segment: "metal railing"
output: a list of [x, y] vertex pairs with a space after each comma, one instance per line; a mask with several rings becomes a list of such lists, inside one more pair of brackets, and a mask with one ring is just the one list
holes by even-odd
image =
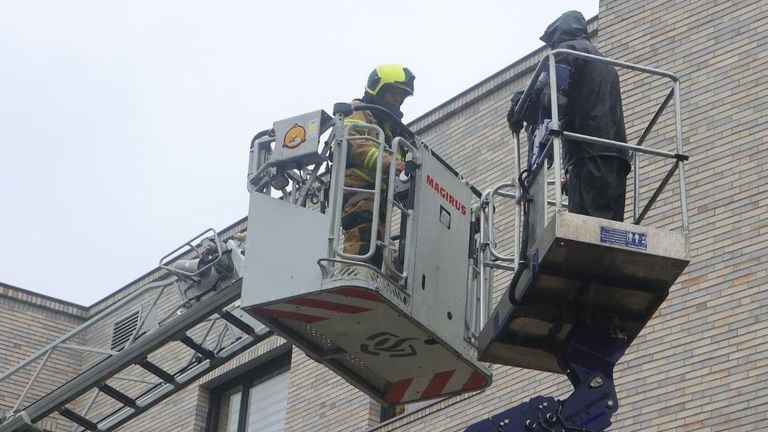
[[[275, 143], [274, 129], [269, 129], [261, 132], [254, 137], [251, 143], [247, 181], [247, 191], [252, 192], [259, 192], [272, 195], [273, 189], [281, 193], [284, 200], [303, 207], [307, 207], [307, 201], [315, 188], [320, 187], [322, 194], [322, 188], [319, 181], [321, 174], [322, 163], [314, 163], [312, 168], [293, 163], [289, 168], [285, 165], [285, 161], [275, 161], [270, 159], [274, 151], [273, 147]], [[325, 142], [319, 152], [319, 156], [323, 161], [327, 161], [331, 152], [331, 140]], [[322, 195], [318, 200], [323, 200]]]
[[[679, 78], [670, 72], [570, 50], [556, 49], [546, 54], [535, 71], [515, 111], [521, 114], [526, 100], [533, 96], [533, 89], [539, 77], [547, 66], [550, 78], [549, 82], [550, 100], [557, 100], [557, 91], [556, 56], [566, 55], [635, 71], [669, 80], [670, 87], [661, 103], [639, 137], [635, 144], [626, 143], [573, 133], [561, 128], [557, 103], [551, 103], [552, 128], [555, 132], [552, 142], [554, 156], [554, 175], [556, 179], [561, 178], [563, 172], [561, 159], [562, 139], [566, 139], [621, 148], [632, 151], [634, 155], [633, 169], [634, 173], [633, 190], [633, 223], [639, 225], [643, 221], [674, 174], [679, 171], [678, 175], [680, 194], [681, 228], [683, 232], [688, 232], [687, 194], [685, 182], [684, 162], [688, 159], [683, 150], [682, 128]], [[638, 154], [646, 154], [672, 160], [669, 170], [644, 206], [640, 210], [640, 167], [638, 161]], [[646, 140], [671, 101], [674, 101], [675, 153], [643, 146]], [[555, 207], [561, 209], [563, 200], [559, 188], [555, 188]], [[519, 140], [516, 144], [516, 153], [519, 154]]]
[[[386, 147], [384, 140], [375, 137], [384, 137], [384, 131], [377, 126], [369, 124], [355, 123], [343, 129], [343, 133], [339, 134], [338, 127], [334, 129], [334, 133], [343, 138], [336, 140], [332, 176], [334, 180], [333, 187], [338, 193], [332, 194], [332, 209], [333, 207], [331, 230], [329, 237], [330, 245], [334, 254], [343, 259], [355, 261], [368, 261], [375, 255], [378, 238], [378, 229], [380, 221], [380, 211], [383, 171], [383, 159]], [[369, 247], [367, 252], [363, 254], [345, 253], [343, 243], [339, 242], [342, 237], [342, 218], [343, 196], [348, 192], [363, 195], [371, 195], [373, 199], [371, 230]], [[375, 167], [375, 175], [373, 181], [373, 189], [360, 188], [347, 186], [344, 181], [350, 144], [354, 141], [368, 142], [376, 147], [378, 152]]]
[[[395, 200], [395, 183], [397, 178], [396, 163], [390, 163], [388, 167], [386, 196], [383, 192], [384, 166], [384, 154], [389, 155], [393, 162], [402, 150], [411, 155], [415, 162], [418, 157], [416, 147], [403, 137], [394, 137], [390, 148], [383, 139], [377, 138], [385, 136], [383, 130], [376, 125], [361, 123], [353, 123], [345, 127], [339, 119], [331, 137], [343, 137], [335, 140], [331, 190], [331, 224], [329, 234], [329, 258], [334, 256], [343, 260], [365, 263], [371, 260], [379, 246], [382, 248], [382, 272], [401, 281], [405, 280], [410, 257], [406, 256], [402, 271], [393, 265], [395, 259], [394, 252], [399, 249], [392, 240], [394, 215], [395, 208], [400, 212], [400, 223], [406, 223], [405, 242], [404, 250], [408, 251], [411, 240], [408, 234], [407, 221], [412, 215], [412, 211]], [[355, 254], [344, 251], [343, 239], [342, 214], [344, 194], [351, 193], [371, 196], [373, 201], [371, 213], [371, 231], [368, 251], [363, 254]], [[350, 147], [354, 141], [371, 143], [378, 151], [372, 188], [358, 188], [344, 184], [345, 175]], [[381, 216], [382, 200], [386, 203], [385, 214]], [[383, 238], [379, 239], [380, 235], [379, 228], [383, 224]]]
[[[397, 208], [400, 212], [400, 224], [406, 223], [405, 239], [405, 243], [404, 247], [405, 251], [411, 251], [412, 237], [409, 233], [411, 225], [406, 222], [413, 216], [413, 210], [406, 208], [394, 199], [395, 183], [397, 176], [395, 163], [390, 163], [389, 170], [387, 194], [387, 201], [383, 249], [383, 261], [384, 269], [386, 274], [396, 275], [401, 281], [406, 279], [407, 275], [407, 269], [410, 268], [409, 263], [412, 258], [410, 254], [406, 254], [402, 272], [397, 270], [392, 264], [394, 259], [393, 252], [397, 249], [392, 240], [393, 209]], [[418, 153], [415, 147], [405, 139], [401, 137], [395, 137], [392, 142], [392, 155], [399, 155], [401, 146], [412, 156], [414, 162], [418, 165]]]

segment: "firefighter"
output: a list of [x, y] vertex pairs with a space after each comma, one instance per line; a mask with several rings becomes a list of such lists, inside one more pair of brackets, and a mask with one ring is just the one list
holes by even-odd
[[[404, 115], [400, 110], [403, 101], [414, 92], [414, 76], [408, 68], [394, 64], [384, 64], [376, 67], [369, 76], [362, 99], [353, 100], [352, 105], [370, 104], [385, 108], [399, 120]], [[342, 225], [344, 232], [344, 253], [363, 255], [368, 253], [371, 241], [374, 199], [372, 194], [364, 193], [346, 192], [343, 198]], [[378, 148], [371, 141], [350, 139], [345, 178], [345, 186], [363, 189], [374, 189]], [[397, 124], [380, 112], [363, 110], [354, 112], [343, 121], [345, 126], [364, 123], [379, 126], [384, 133], [384, 140], [387, 145], [391, 145], [392, 139], [398, 135]], [[383, 161], [382, 198], [379, 213], [378, 240], [383, 238], [383, 224], [386, 212], [386, 179], [392, 159], [389, 154], [384, 154]], [[370, 264], [380, 267], [382, 262], [381, 249], [377, 247]], [[396, 155], [395, 160], [397, 174], [403, 171], [405, 165], [401, 155]], [[353, 129], [351, 134], [362, 134]]]
[[[558, 94], [558, 106], [562, 130], [579, 134], [626, 143], [626, 135], [618, 75], [615, 69], [607, 64], [561, 54], [555, 56], [556, 65], [566, 67], [569, 72], [569, 84], [562, 94]], [[570, 212], [623, 222], [626, 190], [626, 178], [631, 169], [628, 150], [616, 147], [570, 140], [563, 140], [563, 163], [566, 175], [564, 181]], [[552, 49], [566, 49], [598, 56], [603, 56], [589, 40], [586, 21], [580, 12], [570, 10], [550, 24], [540, 39]], [[550, 101], [548, 68], [536, 83], [531, 103], [548, 105]], [[523, 119], [516, 119], [512, 113], [507, 115], [510, 128], [514, 131], [520, 131]]]

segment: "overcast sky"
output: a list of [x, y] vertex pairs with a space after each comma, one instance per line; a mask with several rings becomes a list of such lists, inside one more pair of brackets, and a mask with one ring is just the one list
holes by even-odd
[[0, 248], [0, 282], [88, 306], [156, 267], [161, 257], [207, 228], [221, 229], [247, 215], [248, 197], [245, 187], [249, 142], [255, 132], [271, 127], [273, 121], [321, 108], [330, 112], [333, 103], [361, 96], [367, 75], [379, 63], [401, 63], [416, 74], [416, 94], [402, 105], [408, 122], [541, 46], [538, 39], [546, 25], [566, 10], [577, 9], [589, 18], [598, 13], [599, 0], [391, 1], [160, 1], [0, 0], [0, 149], [0, 225], [6, 233]]

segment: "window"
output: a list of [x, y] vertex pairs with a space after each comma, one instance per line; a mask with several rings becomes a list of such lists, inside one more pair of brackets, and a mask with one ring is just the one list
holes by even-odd
[[220, 408], [218, 426], [217, 424], [216, 432], [236, 432], [238, 427], [239, 414], [241, 401], [242, 389], [237, 387], [224, 394], [220, 401], [219, 410]]
[[248, 403], [248, 410], [246, 431], [251, 432], [279, 432], [284, 430], [284, 426], [289, 380], [288, 381], [289, 374], [285, 371], [279, 375], [259, 384], [252, 385], [249, 392]]
[[290, 350], [241, 374], [233, 377], [211, 390], [211, 402], [209, 413], [207, 432], [282, 432], [284, 428], [289, 380], [290, 358]]

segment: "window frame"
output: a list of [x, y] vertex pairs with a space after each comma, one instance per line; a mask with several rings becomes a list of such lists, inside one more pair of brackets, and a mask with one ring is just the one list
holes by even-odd
[[250, 392], [252, 388], [290, 370], [291, 364], [291, 350], [289, 349], [271, 358], [254, 365], [248, 365], [243, 372], [241, 367], [227, 375], [224, 381], [217, 384], [210, 389], [209, 396], [208, 412], [205, 430], [207, 432], [216, 432], [219, 425], [222, 399], [223, 395], [234, 389], [239, 389], [241, 393], [238, 416], [237, 432], [246, 432]]

